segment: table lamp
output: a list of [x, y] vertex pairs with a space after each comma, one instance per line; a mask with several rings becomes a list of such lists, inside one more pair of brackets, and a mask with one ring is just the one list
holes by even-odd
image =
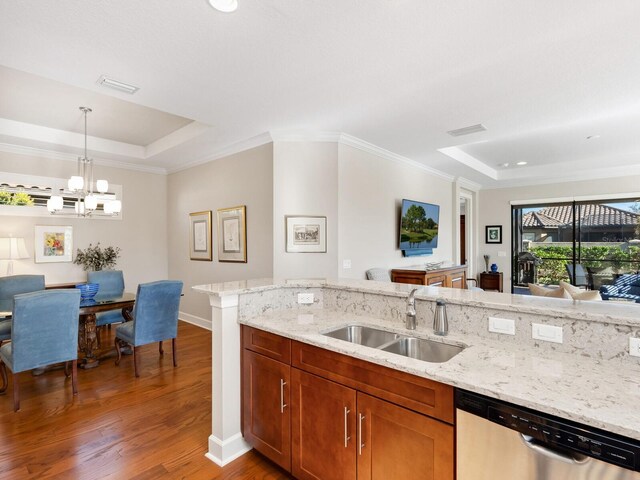
[[24, 238], [17, 238], [11, 237], [9, 238], [0, 238], [0, 260], [8, 260], [7, 272], [7, 276], [13, 275], [13, 260], [30, 258], [27, 251]]

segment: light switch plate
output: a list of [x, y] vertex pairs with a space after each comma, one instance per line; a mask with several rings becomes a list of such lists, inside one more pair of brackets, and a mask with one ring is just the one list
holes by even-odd
[[507, 255], [506, 251], [498, 251], [498, 257], [506, 257]]
[[533, 323], [532, 326], [532, 335], [533, 339], [562, 344], [563, 342], [563, 331], [562, 327], [556, 326]]
[[299, 293], [298, 296], [298, 303], [301, 304], [313, 304], [314, 302], [314, 294], [312, 293]]
[[515, 335], [515, 321], [510, 319], [505, 319], [497, 317], [489, 317], [489, 331], [495, 333], [511, 335]]
[[633, 356], [640, 357], [640, 338], [633, 337], [629, 337], [629, 352], [630, 356]]
[[344, 260], [343, 261], [343, 269], [350, 269], [352, 268], [352, 264], [350, 259], [346, 259]]

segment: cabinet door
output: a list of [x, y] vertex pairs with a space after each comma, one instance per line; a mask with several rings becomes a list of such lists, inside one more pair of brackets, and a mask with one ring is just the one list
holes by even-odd
[[292, 473], [297, 479], [348, 480], [356, 478], [356, 463], [355, 452], [356, 438], [355, 423], [356, 392], [352, 389], [291, 367], [292, 462]]
[[445, 287], [446, 277], [444, 274], [427, 274], [426, 277], [426, 285], [431, 286]]
[[450, 288], [454, 288], [465, 289], [465, 276], [464, 272], [456, 272], [454, 273], [447, 274], [446, 286]]
[[290, 366], [251, 351], [243, 349], [243, 434], [246, 441], [258, 451], [288, 471], [291, 469], [290, 418], [289, 402]]
[[372, 479], [454, 480], [454, 427], [387, 402], [359, 392], [357, 396], [358, 408], [358, 454], [357, 458], [358, 480]]

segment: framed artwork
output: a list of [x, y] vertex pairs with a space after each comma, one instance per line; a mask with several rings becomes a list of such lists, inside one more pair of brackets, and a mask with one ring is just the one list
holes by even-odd
[[202, 261], [212, 261], [212, 212], [209, 211], [189, 213], [190, 223], [190, 233], [189, 237], [190, 259]]
[[292, 216], [285, 216], [286, 240], [286, 252], [293, 253], [326, 253], [326, 216]]
[[247, 263], [246, 232], [246, 206], [231, 207], [217, 210], [218, 224], [218, 262], [238, 262]]
[[486, 226], [485, 229], [486, 229], [485, 234], [486, 236], [485, 243], [490, 244], [502, 244], [502, 225], [496, 225], [494, 226]]
[[35, 239], [34, 243], [35, 251], [35, 263], [46, 263], [71, 262], [73, 253], [73, 231], [71, 226], [49, 226], [35, 225]]

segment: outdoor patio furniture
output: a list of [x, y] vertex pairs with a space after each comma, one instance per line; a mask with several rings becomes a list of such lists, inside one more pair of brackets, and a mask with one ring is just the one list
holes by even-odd
[[616, 299], [623, 299], [632, 300], [640, 304], [640, 274], [623, 274], [615, 280], [615, 282], [611, 285], [604, 285], [599, 289], [603, 300]]

